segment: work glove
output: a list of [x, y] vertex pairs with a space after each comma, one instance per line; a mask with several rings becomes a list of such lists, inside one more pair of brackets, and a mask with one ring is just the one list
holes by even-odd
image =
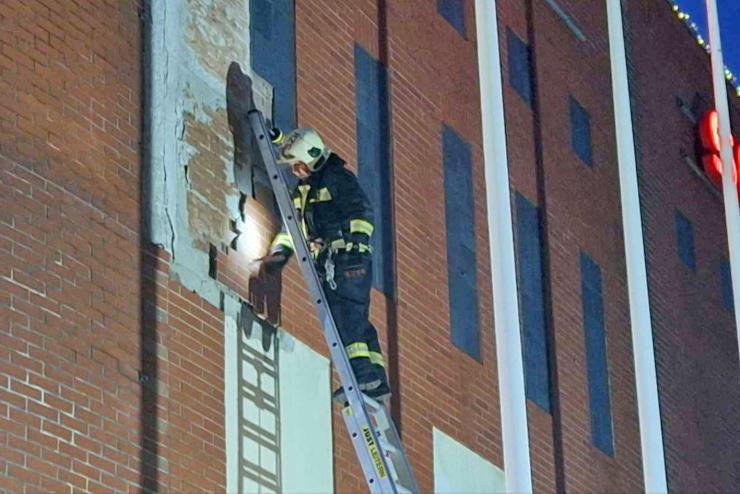
[[321, 252], [325, 245], [324, 239], [320, 238], [317, 238], [309, 240], [308, 245], [310, 253], [315, 257]]
[[287, 262], [289, 258], [284, 254], [279, 252], [275, 252], [254, 260], [250, 263], [249, 268], [250, 275], [254, 277], [260, 277], [264, 275], [272, 275], [280, 272]]
[[269, 134], [271, 141], [274, 145], [279, 145], [283, 143], [285, 137], [283, 132], [279, 128], [275, 127], [270, 127]]

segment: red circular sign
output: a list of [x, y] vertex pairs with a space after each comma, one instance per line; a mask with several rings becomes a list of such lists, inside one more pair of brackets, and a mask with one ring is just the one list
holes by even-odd
[[[702, 149], [702, 165], [705, 172], [709, 179], [721, 189], [722, 187], [722, 163], [720, 155], [721, 142], [719, 134], [719, 123], [718, 112], [713, 109], [706, 113], [699, 123], [699, 133]], [[740, 183], [738, 183], [738, 176], [740, 173], [740, 142], [735, 142], [734, 136], [730, 136], [733, 147], [734, 166], [733, 181], [740, 188]]]

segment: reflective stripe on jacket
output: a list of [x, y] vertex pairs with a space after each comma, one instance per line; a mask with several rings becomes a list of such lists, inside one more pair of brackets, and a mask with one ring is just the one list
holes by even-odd
[[[345, 162], [333, 152], [323, 166], [306, 179], [301, 180], [291, 194], [304, 234], [309, 242], [321, 238], [325, 245], [337, 250], [343, 248], [347, 250], [356, 249], [362, 252], [370, 253], [370, 239], [374, 230], [374, 216], [372, 206], [354, 174], [344, 166]], [[279, 252], [289, 256], [293, 253], [292, 240], [284, 225], [282, 231], [276, 235], [271, 247], [271, 253]]]

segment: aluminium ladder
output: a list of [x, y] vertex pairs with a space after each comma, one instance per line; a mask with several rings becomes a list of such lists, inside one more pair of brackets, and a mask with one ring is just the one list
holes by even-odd
[[360, 392], [329, 307], [318, 275], [301, 229], [293, 203], [277, 163], [273, 146], [262, 113], [256, 109], [248, 112], [249, 121], [269, 176], [270, 182], [284, 222], [293, 241], [294, 251], [304, 274], [329, 346], [332, 360], [340, 377], [349, 405], [343, 409], [342, 414], [371, 493], [376, 494], [416, 494], [420, 492], [414, 478], [402, 444], [386, 405], [370, 398]]

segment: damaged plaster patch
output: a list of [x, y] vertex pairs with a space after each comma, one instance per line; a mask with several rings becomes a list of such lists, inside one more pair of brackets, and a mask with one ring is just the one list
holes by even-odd
[[179, 43], [177, 16], [172, 12], [178, 8], [176, 2], [152, 2], [151, 7], [151, 18], [149, 22], [150, 36], [150, 45], [147, 47], [150, 59], [145, 73], [150, 79], [149, 105], [145, 110], [149, 125], [147, 138], [149, 151], [148, 175], [145, 180], [145, 189], [149, 227], [147, 234], [152, 243], [163, 247], [172, 254], [176, 240], [175, 226], [171, 209], [175, 208], [175, 183], [173, 179], [177, 142], [172, 137], [176, 131], [177, 109], [178, 75], [172, 66], [177, 55]]
[[186, 42], [196, 55], [200, 64], [219, 79], [223, 79], [230, 62], [234, 60], [248, 62], [249, 4], [247, 0], [187, 0], [187, 8], [189, 13], [185, 32]]
[[[253, 228], [240, 223], [240, 196], [235, 186], [233, 137], [229, 128], [226, 111], [226, 73], [231, 60], [239, 61], [249, 74], [249, 0], [168, 0], [152, 2], [150, 65], [152, 84], [148, 113], [151, 122], [149, 183], [147, 188], [151, 203], [148, 213], [150, 220], [150, 240], [166, 249], [172, 256], [171, 277], [187, 289], [197, 293], [214, 306], [219, 306], [222, 293], [242, 287], [226, 287], [212, 275], [212, 246], [219, 250], [233, 241], [236, 231], [242, 232], [242, 242], [252, 243]], [[253, 75], [256, 106], [268, 116], [272, 105], [272, 88], [264, 81]], [[238, 264], [246, 252], [240, 252]]]
[[229, 225], [230, 219], [238, 215], [238, 211], [232, 211], [230, 207], [238, 197], [238, 192], [231, 179], [229, 171], [233, 154], [230, 131], [228, 126], [225, 109], [203, 109], [183, 112], [184, 129], [184, 141], [192, 149], [186, 164], [188, 189], [187, 200], [188, 228], [195, 248], [207, 252], [210, 244], [219, 246], [231, 240]]

